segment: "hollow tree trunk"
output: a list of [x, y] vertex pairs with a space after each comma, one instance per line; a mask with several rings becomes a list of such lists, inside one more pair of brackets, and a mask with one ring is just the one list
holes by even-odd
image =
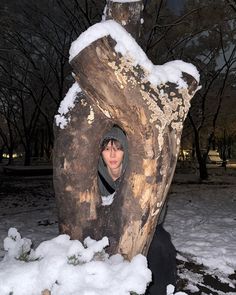
[[[197, 83], [190, 75], [184, 74], [189, 89], [177, 89], [175, 84], [169, 83], [156, 87], [142, 79], [143, 71], [141, 67], [132, 65], [131, 61], [117, 53], [114, 49], [115, 42], [109, 37], [104, 37], [94, 42], [73, 59], [71, 63], [80, 85], [86, 96], [86, 100], [82, 99], [72, 111], [70, 125], [56, 136], [54, 165], [55, 169], [54, 177], [56, 194], [59, 206], [59, 220], [61, 232], [68, 233], [72, 238], [81, 240], [89, 235], [97, 240], [107, 235], [110, 241], [109, 253], [120, 253], [129, 258], [139, 253], [146, 254], [154, 231], [158, 216], [166, 197], [173, 176], [180, 144], [180, 138], [184, 120], [189, 107], [189, 102]], [[126, 132], [129, 146], [129, 164], [122, 183], [111, 206], [103, 206], [97, 189], [97, 166], [99, 155], [99, 142], [103, 135], [110, 129], [113, 124], [117, 124]]]
[[[190, 106], [189, 102], [197, 86], [197, 82], [189, 74], [182, 74], [189, 87], [177, 89], [176, 84], [168, 83], [155, 87], [147, 81], [145, 70], [140, 66], [134, 66], [132, 62], [127, 56], [123, 56], [115, 51], [114, 47], [116, 43], [109, 35], [93, 42], [79, 53], [71, 62], [76, 78], [84, 93], [79, 96], [74, 107], [70, 112], [70, 122], [65, 129], [55, 128], [54, 161], [54, 184], [59, 214], [59, 224], [60, 232], [69, 234], [72, 238], [82, 240], [88, 236], [97, 239], [107, 236], [110, 242], [108, 251], [113, 254], [118, 252], [130, 259], [138, 253], [146, 254], [154, 232], [158, 216], [163, 205], [173, 176], [180, 144], [180, 139], [184, 120]], [[104, 207], [98, 191], [97, 180], [97, 173], [99, 154], [99, 143], [101, 138], [114, 124], [118, 124], [127, 134], [129, 149], [129, 163], [121, 184], [111, 205]], [[122, 24], [122, 17], [117, 20]], [[136, 9], [137, 14], [142, 10]], [[143, 1], [136, 1], [141, 5]]]

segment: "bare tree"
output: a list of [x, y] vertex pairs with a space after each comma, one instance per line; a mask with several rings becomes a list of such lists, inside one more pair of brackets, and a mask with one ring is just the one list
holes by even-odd
[[[51, 155], [53, 143], [53, 132], [52, 130], [54, 115], [72, 79], [68, 62], [68, 51], [72, 40], [96, 18], [97, 9], [91, 9], [90, 5], [90, 1], [58, 1], [56, 6], [54, 1], [41, 1], [40, 5], [34, 1], [22, 1], [15, 6], [11, 6], [12, 3], [5, 3], [5, 9], [11, 13], [3, 15], [1, 26], [1, 39], [4, 46], [1, 49], [0, 65], [3, 74], [0, 77], [0, 83], [7, 89], [9, 97], [11, 97], [10, 93], [14, 93], [15, 99], [11, 102], [16, 104], [16, 109], [17, 123], [12, 121], [12, 126], [18, 133], [25, 151], [25, 164], [30, 164], [30, 156], [37, 151], [31, 150], [39, 144], [43, 148], [48, 158]], [[73, 12], [73, 16], [69, 18], [69, 11]], [[40, 129], [41, 138], [36, 137]], [[80, 27], [83, 22], [85, 22], [85, 26]], [[39, 143], [39, 139], [44, 142]]]
[[[234, 66], [235, 54], [234, 45], [232, 41], [235, 37], [235, 20], [233, 7], [234, 1], [218, 1], [214, 3], [210, 1], [201, 2], [192, 0], [185, 2], [185, 7], [181, 14], [170, 14], [164, 1], [150, 1], [151, 6], [146, 5], [146, 12], [149, 16], [149, 20], [146, 25], [145, 41], [143, 46], [154, 62], [165, 61], [169, 59], [182, 59], [190, 62], [196, 65], [200, 72], [202, 89], [197, 94], [193, 100], [188, 122], [192, 129], [188, 129], [185, 135], [188, 134], [189, 138], [193, 137], [193, 143], [199, 165], [200, 178], [204, 179], [208, 177], [206, 166], [207, 153], [214, 142], [215, 129], [219, 123], [218, 118], [220, 113], [228, 78], [233, 71]], [[156, 7], [157, 13], [152, 16], [150, 7]]]

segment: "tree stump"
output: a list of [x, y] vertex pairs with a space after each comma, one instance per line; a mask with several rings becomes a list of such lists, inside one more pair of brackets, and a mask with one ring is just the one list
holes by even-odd
[[[181, 134], [184, 120], [190, 106], [190, 100], [196, 91], [198, 83], [194, 78], [187, 73], [183, 73], [183, 79], [186, 83], [186, 87], [179, 87], [174, 83], [167, 82], [159, 85], [153, 85], [148, 81], [146, 70], [140, 65], [135, 65], [132, 59], [128, 55], [123, 55], [115, 50], [116, 42], [111, 36], [106, 36], [93, 42], [73, 58], [71, 62], [77, 80], [84, 94], [70, 113], [71, 119], [67, 127], [63, 130], [57, 129], [54, 153], [54, 183], [59, 212], [59, 223], [60, 231], [68, 234], [74, 239], [82, 240], [88, 236], [98, 240], [107, 235], [110, 242], [108, 253], [120, 253], [129, 259], [141, 252], [146, 255], [153, 235], [160, 211], [164, 203], [174, 172], [180, 145]], [[104, 206], [98, 191], [97, 180], [97, 168], [100, 151], [99, 146], [100, 138], [116, 123], [126, 132], [129, 146], [129, 163], [112, 205]]]
[[137, 40], [139, 39], [141, 29], [142, 19], [143, 6], [143, 2], [142, 0], [138, 0], [133, 2], [118, 2], [120, 1], [115, 2], [111, 0], [107, 0], [107, 4], [105, 8], [105, 13], [104, 17], [106, 21], [107, 20], [113, 19], [114, 20], [123, 26], [126, 30], [128, 32]]

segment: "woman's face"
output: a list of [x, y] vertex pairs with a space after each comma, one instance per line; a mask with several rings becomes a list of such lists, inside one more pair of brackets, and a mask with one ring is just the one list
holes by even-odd
[[104, 161], [108, 168], [109, 169], [112, 171], [119, 171], [119, 169], [121, 174], [122, 163], [124, 155], [124, 151], [117, 147], [116, 146], [115, 144], [110, 141], [109, 141], [107, 145], [103, 151], [102, 152], [102, 156]]

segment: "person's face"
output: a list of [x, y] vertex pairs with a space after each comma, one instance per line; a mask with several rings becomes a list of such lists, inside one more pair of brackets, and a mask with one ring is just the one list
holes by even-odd
[[124, 156], [124, 151], [119, 148], [116, 147], [115, 144], [110, 141], [109, 141], [107, 145], [103, 151], [102, 152], [102, 156], [104, 161], [107, 166], [111, 171], [118, 170], [120, 169], [120, 173], [121, 171], [123, 158]]

